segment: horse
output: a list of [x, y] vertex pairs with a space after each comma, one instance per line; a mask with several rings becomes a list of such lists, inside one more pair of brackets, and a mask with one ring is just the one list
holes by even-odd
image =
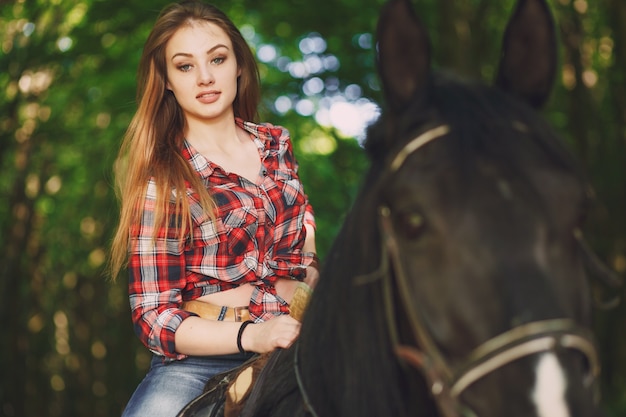
[[[585, 262], [592, 257], [580, 231], [592, 197], [590, 183], [562, 140], [538, 112], [553, 89], [557, 65], [557, 45], [554, 22], [545, 0], [519, 0], [504, 31], [500, 64], [493, 86], [432, 69], [429, 35], [408, 0], [391, 0], [382, 8], [377, 29], [378, 69], [386, 105], [378, 122], [369, 129], [365, 146], [371, 162], [359, 193], [325, 261], [319, 281], [304, 317], [299, 338], [291, 347], [270, 353], [238, 416], [290, 416], [589, 417], [599, 415], [598, 393], [599, 358], [591, 327], [591, 302]], [[201, 397], [180, 415], [203, 416]]]

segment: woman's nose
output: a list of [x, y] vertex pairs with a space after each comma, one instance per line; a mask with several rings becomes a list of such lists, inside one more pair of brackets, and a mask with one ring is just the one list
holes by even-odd
[[208, 85], [213, 84], [215, 80], [212, 72], [208, 66], [203, 66], [199, 68], [198, 75], [198, 85]]

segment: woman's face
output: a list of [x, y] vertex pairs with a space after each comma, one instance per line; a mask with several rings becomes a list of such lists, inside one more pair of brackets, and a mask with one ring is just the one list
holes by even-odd
[[237, 93], [237, 81], [240, 73], [230, 38], [221, 28], [212, 23], [204, 21], [192, 21], [177, 30], [167, 44], [165, 49], [167, 74], [167, 88], [172, 91], [186, 118], [188, 125], [192, 125], [196, 122], [211, 122], [234, 117], [232, 105]]

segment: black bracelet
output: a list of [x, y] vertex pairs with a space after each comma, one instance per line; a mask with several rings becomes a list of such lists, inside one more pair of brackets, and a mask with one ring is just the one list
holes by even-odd
[[242, 335], [247, 325], [254, 323], [252, 320], [248, 320], [244, 322], [243, 322], [239, 329], [237, 337], [237, 345], [238, 349], [241, 354], [246, 354], [246, 352], [243, 348], [241, 341]]

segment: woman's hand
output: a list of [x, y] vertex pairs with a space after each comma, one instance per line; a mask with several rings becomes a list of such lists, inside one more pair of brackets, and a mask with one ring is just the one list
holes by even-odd
[[264, 353], [272, 351], [278, 348], [288, 348], [295, 341], [299, 334], [301, 325], [298, 321], [288, 315], [281, 315], [265, 322], [248, 325], [244, 330], [241, 339], [241, 343], [244, 350], [259, 353]]

